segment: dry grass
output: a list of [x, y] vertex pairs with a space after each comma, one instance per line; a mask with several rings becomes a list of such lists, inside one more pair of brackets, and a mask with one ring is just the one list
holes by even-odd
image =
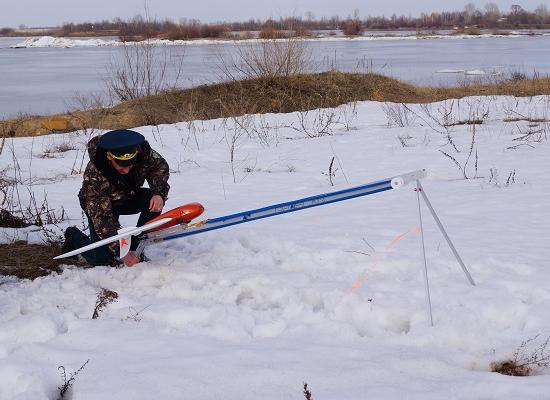
[[541, 370], [546, 369], [550, 366], [550, 353], [546, 350], [550, 341], [550, 336], [543, 340], [537, 341], [540, 335], [537, 335], [522, 342], [510, 359], [502, 361], [498, 361], [491, 363], [491, 371], [510, 376], [530, 376], [536, 374]]
[[[475, 95], [511, 95], [519, 97], [550, 94], [550, 78], [543, 78], [514, 81], [505, 81], [493, 84], [477, 85], [468, 85], [453, 87], [423, 87], [401, 82], [395, 79], [372, 73], [364, 74], [333, 72], [326, 72], [283, 77], [263, 78], [200, 86], [191, 89], [171, 91], [162, 94], [125, 102], [111, 108], [75, 112], [55, 117], [67, 119], [67, 128], [63, 131], [70, 131], [82, 128], [82, 120], [90, 120], [88, 114], [101, 112], [102, 118], [98, 119], [96, 128], [103, 129], [128, 128], [150, 124], [152, 114], [156, 124], [176, 122], [197, 119], [209, 119], [242, 115], [250, 113], [283, 113], [308, 110], [324, 107], [334, 107], [348, 102], [369, 100], [405, 103], [425, 103]], [[46, 127], [52, 116], [26, 116], [10, 120], [0, 121], [0, 136], [31, 136], [52, 133]], [[150, 111], [147, 121], [142, 111], [144, 106]]]
[[510, 376], [528, 376], [531, 374], [531, 370], [528, 366], [522, 365], [518, 365], [511, 361], [507, 361], [503, 362], [496, 362], [491, 365], [491, 371]]
[[[10, 244], [0, 244], [0, 275], [13, 276], [23, 279], [33, 279], [51, 274], [53, 272], [61, 272], [60, 265], [67, 264], [67, 260], [54, 260], [52, 258], [62, 253], [58, 247], [49, 245], [29, 244], [25, 241], [18, 241]], [[71, 260], [70, 264], [85, 265], [81, 262]]]

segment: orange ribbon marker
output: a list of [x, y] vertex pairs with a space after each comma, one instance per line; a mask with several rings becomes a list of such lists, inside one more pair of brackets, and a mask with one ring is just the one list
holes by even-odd
[[[399, 234], [389, 242], [386, 246], [387, 250], [393, 248], [402, 239], [406, 236], [411, 233], [420, 233], [420, 229], [416, 227], [413, 227], [408, 230], [404, 232]], [[351, 287], [348, 291], [351, 291], [360, 288], [364, 281], [367, 277], [367, 271], [362, 276], [358, 277]], [[379, 260], [377, 256], [374, 261], [373, 267], [377, 266]]]

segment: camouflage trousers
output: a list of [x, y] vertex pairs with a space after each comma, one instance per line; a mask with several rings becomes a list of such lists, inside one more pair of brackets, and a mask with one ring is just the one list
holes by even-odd
[[[151, 212], [149, 209], [149, 204], [153, 194], [149, 188], [140, 188], [134, 197], [113, 208], [114, 218], [118, 220], [120, 215], [127, 215], [140, 214], [136, 226], [141, 226], [151, 219], [161, 214], [161, 212]], [[109, 247], [106, 245], [83, 253], [82, 254], [87, 263], [93, 266], [100, 265], [114, 265], [118, 264], [117, 257]], [[75, 249], [92, 243], [101, 240], [98, 236], [91, 220], [88, 216], [89, 230], [89, 236], [82, 233], [73, 239], [73, 245]], [[135, 250], [139, 244], [139, 240], [136, 236], [132, 236], [131, 250]]]

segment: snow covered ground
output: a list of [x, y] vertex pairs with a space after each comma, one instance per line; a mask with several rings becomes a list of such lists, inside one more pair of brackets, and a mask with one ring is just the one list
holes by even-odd
[[[410, 187], [271, 218], [148, 247], [147, 254], [153, 261], [130, 268], [79, 268], [67, 265], [62, 273], [27, 282], [0, 277], [0, 399], [56, 399], [62, 382], [58, 366], [65, 366], [68, 376], [90, 360], [75, 378], [70, 399], [300, 399], [304, 381], [317, 399], [544, 399], [550, 390], [550, 371], [541, 368], [534, 376], [519, 378], [490, 372], [490, 363], [511, 357], [523, 341], [541, 335], [524, 349], [531, 354], [550, 333], [550, 260], [548, 198], [550, 194], [548, 122], [527, 122], [518, 118], [549, 119], [550, 97], [476, 97], [438, 103], [425, 107], [366, 102], [307, 113], [277, 114], [137, 128], [171, 164], [171, 193], [166, 209], [195, 200], [204, 204], [208, 218], [353, 186], [424, 168], [430, 173], [422, 184], [478, 286], [471, 287], [426, 209], [423, 216], [434, 323], [430, 326], [426, 308], [416, 192]], [[39, 199], [46, 192], [51, 208], [63, 207], [71, 219], [61, 227], [83, 224], [76, 195], [83, 177], [77, 173], [88, 136], [78, 133], [8, 140], [0, 157], [0, 169], [13, 168], [12, 148], [24, 178]], [[118, 300], [108, 305], [98, 319], [90, 319], [101, 287], [118, 292]], [[18, 231], [2, 229], [2, 241], [18, 238], [40, 241], [40, 234], [33, 227]], [[442, 126], [469, 119], [483, 119], [484, 124]], [[231, 143], [235, 143], [233, 167], [229, 161]], [[136, 218], [126, 216], [123, 223], [130, 226]], [[60, 147], [75, 149], [58, 153]], [[312, 138], [321, 130], [328, 134]], [[329, 163], [335, 160], [329, 177]]]
[[[320, 36], [315, 38], [301, 39], [306, 41], [383, 41], [434, 39], [464, 39], [487, 38], [509, 38], [531, 36], [550, 36], [550, 32], [512, 31], [507, 34], [499, 34], [485, 33], [477, 35], [459, 34], [452, 35], [446, 34], [425, 34], [421, 35], [411, 34], [392, 34], [385, 36], [378, 34], [355, 37], [335, 36]], [[74, 39], [61, 37], [41, 36], [27, 38], [19, 43], [8, 46], [12, 48], [58, 47], [63, 48], [78, 47], [101, 46], [118, 46], [124, 43], [115, 39], [101, 39], [97, 38], [81, 39]], [[203, 39], [181, 40], [151, 39], [147, 42], [157, 45], [197, 45], [210, 44], [231, 43], [238, 44], [246, 42], [256, 42], [262, 39], [229, 40], [231, 39]]]

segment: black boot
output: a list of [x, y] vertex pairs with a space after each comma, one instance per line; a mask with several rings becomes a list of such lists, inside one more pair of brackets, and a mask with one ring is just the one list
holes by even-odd
[[[75, 244], [80, 236], [85, 236], [77, 227], [71, 226], [66, 229], [64, 234], [65, 240], [61, 248], [62, 254], [72, 251], [78, 248]], [[74, 260], [78, 260], [77, 256], [68, 257]]]

